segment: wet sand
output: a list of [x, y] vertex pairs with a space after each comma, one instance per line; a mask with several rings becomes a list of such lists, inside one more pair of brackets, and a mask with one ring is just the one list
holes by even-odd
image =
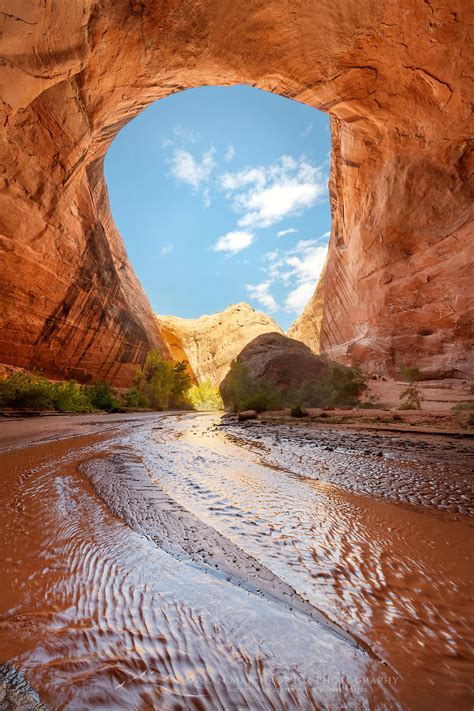
[[24, 418], [0, 418], [0, 452], [29, 447], [33, 444], [39, 444], [88, 435], [96, 433], [107, 434], [124, 427], [138, 426], [148, 419], [151, 421], [156, 419], [156, 413], [109, 414], [105, 415], [89, 414], [65, 415], [55, 413], [51, 414], [44, 413], [39, 416]]
[[[105, 433], [91, 421], [83, 437], [71, 422], [73, 438], [22, 447], [0, 453], [2, 478], [0, 523], [3, 582], [0, 591], [0, 662], [8, 662], [37, 693], [48, 708], [158, 709], [425, 708], [461, 709], [471, 706], [469, 645], [473, 642], [469, 605], [472, 572], [470, 519], [462, 514], [411, 503], [396, 504], [368, 492], [358, 493], [315, 476], [318, 461], [312, 462], [312, 475], [294, 471], [296, 442], [279, 442], [278, 464], [262, 460], [274, 446], [250, 436], [250, 429], [231, 434], [214, 415], [171, 417], [147, 414], [126, 422], [126, 416], [112, 417]], [[405, 475], [404, 460], [393, 443], [392, 474]], [[426, 467], [435, 466], [439, 452], [428, 451]], [[355, 455], [349, 448], [345, 455], [350, 470]], [[464, 460], [465, 452], [458, 451], [450, 458]], [[55, 435], [41, 430], [41, 438]]]
[[324, 425], [308, 425], [303, 423], [253, 420], [238, 424], [235, 418], [226, 418], [222, 427], [232, 441], [245, 447], [252, 447], [259, 452], [264, 463], [290, 471], [301, 476], [329, 482], [356, 492], [379, 496], [395, 502], [415, 506], [424, 506], [474, 517], [474, 439], [462, 435], [442, 436], [438, 433], [389, 432], [369, 429]]

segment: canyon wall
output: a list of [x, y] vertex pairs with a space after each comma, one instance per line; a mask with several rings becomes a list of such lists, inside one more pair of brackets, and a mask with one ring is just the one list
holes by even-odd
[[281, 329], [272, 318], [261, 312], [254, 310], [248, 303], [240, 302], [212, 315], [204, 315], [196, 319], [189, 319], [170, 316], [157, 316], [161, 331], [171, 354], [174, 360], [187, 360], [195, 381], [200, 383], [209, 379], [213, 385], [218, 387], [230, 368], [231, 363], [249, 343], [262, 334], [267, 333], [281, 333]]
[[48, 374], [73, 376], [83, 380], [97, 375], [125, 385], [150, 346], [168, 349], [146, 298], [132, 270], [110, 212], [101, 163], [111, 141], [124, 124], [153, 101], [189, 87], [243, 83], [281, 94], [332, 114], [332, 141], [330, 192], [333, 222], [325, 279], [298, 326], [299, 337], [345, 362], [362, 363], [371, 370], [394, 370], [398, 362], [418, 363], [427, 375], [468, 375], [472, 332], [473, 130], [473, 4], [462, 0], [319, 0], [219, 0], [76, 0], [46, 4], [40, 0], [1, 0], [0, 125], [0, 363], [42, 368]]

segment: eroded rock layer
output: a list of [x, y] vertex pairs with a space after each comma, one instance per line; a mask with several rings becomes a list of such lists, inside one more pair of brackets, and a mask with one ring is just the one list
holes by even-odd
[[188, 319], [169, 316], [157, 316], [158, 321], [167, 345], [174, 360], [186, 360], [197, 382], [209, 380], [214, 386], [218, 386], [228, 371], [231, 363], [248, 343], [263, 333], [276, 332], [281, 333], [280, 328], [272, 318], [254, 309], [246, 303], [242, 302], [228, 307], [221, 312], [210, 315], [204, 315], [197, 319]]
[[[325, 284], [313, 303], [321, 313], [318, 348], [341, 360], [364, 363], [369, 369], [390, 370], [401, 360], [419, 364], [426, 373], [466, 375], [472, 332], [471, 290], [473, 195], [472, 108], [473, 4], [464, 0], [405, 0], [401, 3], [367, 0], [241, 0], [157, 0], [74, 0], [46, 5], [38, 0], [3, 0], [0, 22], [2, 40], [0, 126], [0, 255], [0, 363], [41, 367], [45, 372], [86, 378], [97, 375], [125, 385], [150, 345], [167, 350], [146, 298], [135, 277], [110, 214], [101, 163], [110, 142], [123, 125], [151, 102], [180, 90], [205, 84], [250, 84], [306, 103], [331, 114], [333, 141], [330, 189], [333, 223]], [[298, 337], [314, 338], [312, 306], [307, 307]]]

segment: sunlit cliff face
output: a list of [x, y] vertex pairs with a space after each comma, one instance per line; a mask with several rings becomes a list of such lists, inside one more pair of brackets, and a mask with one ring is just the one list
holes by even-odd
[[298, 337], [305, 340], [320, 313], [319, 344], [331, 357], [388, 372], [399, 362], [416, 363], [426, 375], [469, 375], [470, 280], [472, 213], [472, 151], [469, 143], [472, 95], [468, 58], [473, 55], [472, 36], [467, 31], [469, 4], [457, 2], [438, 8], [414, 0], [405, 6], [361, 0], [348, 6], [347, 0], [295, 6], [279, 0], [266, 7], [232, 2], [173, 3], [152, 7], [124, 1], [94, 5], [74, 0], [65, 7], [56, 4], [47, 14], [39, 1], [29, 4], [20, 23], [13, 16], [3, 16], [3, 39], [8, 61], [2, 69], [2, 216], [0, 362], [40, 368], [46, 372], [86, 379], [97, 375], [124, 386], [150, 346], [166, 349], [150, 305], [129, 263], [119, 233], [111, 217], [101, 163], [111, 141], [123, 125], [152, 102], [182, 89], [209, 84], [251, 84], [331, 113], [332, 147], [330, 186], [332, 229], [324, 285], [307, 308]]

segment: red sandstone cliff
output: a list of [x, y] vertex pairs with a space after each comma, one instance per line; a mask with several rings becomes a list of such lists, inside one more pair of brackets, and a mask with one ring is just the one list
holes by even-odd
[[[363, 0], [241, 0], [162, 0], [152, 3], [141, 0], [78, 0], [45, 4], [39, 0], [2, 0], [0, 18], [2, 60], [0, 66], [0, 362], [44, 368], [46, 373], [104, 377], [124, 385], [150, 345], [166, 348], [145, 296], [132, 271], [109, 210], [101, 163], [110, 142], [123, 125], [151, 102], [185, 88], [207, 84], [246, 83], [287, 96], [332, 114], [333, 148], [330, 187], [333, 223], [325, 283], [313, 302], [321, 312], [319, 347], [334, 357], [363, 363], [371, 369], [392, 369], [398, 361], [415, 362], [431, 374], [468, 374], [472, 331], [473, 121], [473, 3], [462, 0], [405, 0], [398, 2]], [[300, 338], [313, 338], [312, 305], [301, 322]]]

